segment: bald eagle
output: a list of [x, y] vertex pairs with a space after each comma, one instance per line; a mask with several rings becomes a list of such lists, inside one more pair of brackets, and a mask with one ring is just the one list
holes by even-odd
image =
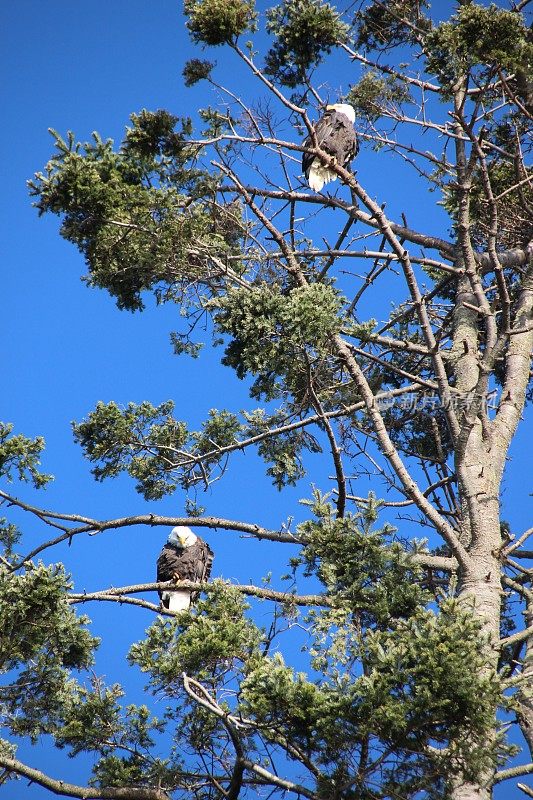
[[[353, 107], [348, 104], [335, 104], [327, 106], [324, 115], [313, 125], [318, 146], [334, 159], [338, 165], [346, 167], [358, 152], [358, 145], [356, 133], [354, 129], [355, 115]], [[324, 185], [334, 180], [338, 177], [336, 173], [325, 165], [317, 156], [304, 151], [302, 159], [302, 168], [311, 189], [315, 191], [321, 191]], [[302, 145], [307, 148], [313, 148], [313, 138], [309, 135]]]
[[[211, 568], [214, 555], [207, 543], [193, 533], [190, 528], [183, 526], [173, 528], [157, 560], [157, 582], [186, 580], [200, 583], [208, 580], [211, 572]], [[172, 611], [180, 611], [188, 609], [196, 594], [188, 590], [173, 591], [169, 590], [160, 590], [159, 595], [163, 606]]]

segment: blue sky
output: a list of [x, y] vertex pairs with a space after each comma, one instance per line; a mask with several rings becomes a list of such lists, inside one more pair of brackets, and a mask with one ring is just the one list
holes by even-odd
[[[182, 66], [194, 54], [176, 1], [115, 0], [88, 4], [55, 0], [22, 0], [0, 4], [0, 23], [5, 35], [0, 57], [2, 79], [1, 95], [4, 123], [1, 128], [3, 201], [1, 220], [3, 367], [4, 382], [0, 418], [14, 423], [17, 432], [44, 436], [48, 444], [42, 467], [57, 478], [40, 496], [23, 487], [16, 491], [27, 500], [49, 508], [103, 518], [150, 512], [172, 515], [183, 514], [183, 499], [180, 495], [147, 505], [125, 478], [97, 485], [73, 440], [69, 421], [81, 419], [100, 401], [130, 402], [176, 400], [176, 415], [198, 425], [211, 407], [249, 408], [246, 386], [220, 365], [221, 351], [206, 353], [198, 361], [172, 356], [168, 333], [177, 327], [177, 309], [171, 306], [155, 308], [151, 302], [143, 314], [119, 313], [110, 297], [81, 283], [84, 262], [73, 246], [59, 238], [57, 218], [38, 219], [27, 193], [26, 180], [43, 167], [53, 151], [48, 126], [86, 140], [93, 130], [119, 141], [130, 114], [143, 108], [166, 108], [177, 115], [190, 114], [205, 101], [202, 88], [184, 89], [181, 79]], [[161, 529], [131, 529], [80, 540], [56, 550], [54, 559], [63, 560], [80, 590], [152, 580], [156, 557], [167, 532]], [[278, 528], [288, 516], [299, 514], [297, 499], [309, 493], [309, 479], [296, 489], [278, 494], [263, 477], [262, 465], [250, 454], [236, 457], [229, 477], [200, 500], [210, 513]], [[123, 658], [132, 640], [141, 637], [151, 618], [148, 612], [96, 604], [82, 609], [94, 619], [96, 633], [104, 638], [97, 666], [110, 682], [122, 679]], [[213, 532], [206, 536], [217, 553], [213, 573], [244, 582], [261, 579], [277, 558], [271, 545], [250, 540], [243, 543], [235, 533]], [[520, 483], [530, 472], [531, 421], [524, 423], [512, 448], [509, 478], [504, 487], [504, 513], [518, 534], [531, 524], [531, 497]], [[415, 183], [390, 184], [390, 173], [377, 156], [363, 149], [358, 164], [362, 181], [393, 208], [403, 206]], [[80, 783], [86, 780], [85, 768], [46, 748], [20, 745], [19, 756], [54, 775]], [[432, 203], [417, 202], [411, 210], [411, 224], [423, 219], [438, 229], [443, 213], [432, 211]], [[222, 51], [207, 54], [225, 78], [233, 74], [233, 64]], [[1, 786], [2, 799], [20, 798], [22, 783]], [[142, 679], [130, 675], [132, 699], [142, 701]], [[29, 520], [25, 528], [28, 545], [43, 535]], [[254, 86], [248, 77], [233, 84], [253, 98]], [[36, 786], [24, 790], [27, 797], [50, 797]], [[321, 463], [315, 458], [313, 468], [319, 476]], [[514, 796], [510, 787], [502, 798]]]
[[[179, 325], [176, 307], [158, 307], [149, 300], [144, 314], [119, 313], [111, 297], [80, 282], [85, 264], [75, 248], [58, 236], [59, 221], [51, 216], [39, 219], [28, 195], [26, 181], [47, 162], [53, 151], [49, 126], [64, 134], [69, 128], [83, 141], [95, 130], [120, 142], [131, 112], [165, 107], [177, 115], [188, 115], [201, 104], [197, 90], [182, 87], [181, 72], [185, 61], [193, 55], [178, 2], [121, 2], [86, 4], [35, 1], [0, 5], [0, 23], [6, 35], [1, 54], [2, 104], [7, 124], [2, 130], [4, 199], [1, 223], [3, 354], [4, 387], [0, 419], [13, 422], [17, 432], [45, 437], [47, 445], [42, 467], [57, 479], [38, 495], [23, 485], [13, 490], [27, 501], [47, 508], [105, 518], [152, 511], [170, 515], [183, 515], [184, 497], [180, 494], [149, 505], [136, 493], [129, 478], [97, 485], [72, 438], [70, 421], [82, 419], [101, 400], [123, 403], [149, 400], [155, 404], [173, 398], [177, 416], [199, 425], [212, 407], [246, 408], [249, 404], [246, 385], [220, 365], [221, 350], [197, 360], [173, 356], [168, 334]], [[44, 561], [63, 560], [80, 591], [154, 580], [155, 561], [168, 530], [136, 528], [81, 540], [56, 548]], [[281, 496], [264, 478], [263, 466], [252, 455], [236, 456], [232, 477], [198, 499], [210, 513], [278, 528], [306, 490], [289, 490]], [[102, 637], [96, 669], [108, 682], [123, 681], [132, 702], [145, 702], [143, 677], [133, 669], [124, 674], [124, 658], [132, 641], [140, 639], [153, 618], [148, 612], [99, 603], [79, 609], [91, 616], [96, 634]], [[220, 531], [205, 535], [216, 553], [213, 573], [241, 582], [259, 581], [279, 559], [271, 544], [247, 539], [245, 552], [237, 534]], [[83, 784], [89, 775], [88, 759], [70, 760], [43, 742], [34, 747], [20, 742], [18, 757], [54, 776]], [[6, 799], [51, 797], [48, 791], [12, 781], [0, 789]], [[25, 551], [48, 534], [20, 515]], [[216, 59], [223, 68], [225, 56], [221, 51]]]

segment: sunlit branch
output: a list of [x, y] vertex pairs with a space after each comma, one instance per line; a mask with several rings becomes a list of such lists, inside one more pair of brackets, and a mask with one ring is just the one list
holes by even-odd
[[283, 789], [288, 792], [295, 793], [296, 795], [305, 797], [311, 800], [317, 800], [317, 795], [301, 785], [293, 782], [289, 780], [283, 779], [255, 763], [246, 759], [244, 763], [247, 769], [251, 771], [258, 776], [264, 779], [266, 783], [276, 786]]
[[[335, 259], [342, 258], [360, 258], [365, 259], [382, 260], [390, 262], [397, 262], [400, 260], [397, 254], [389, 252], [369, 250], [341, 250], [336, 248], [329, 250], [293, 250], [294, 254], [302, 257]], [[411, 262], [425, 266], [432, 267], [451, 274], [460, 275], [463, 271], [451, 265], [432, 259], [421, 257], [411, 256]], [[323, 267], [319, 275], [318, 280], [320, 280], [330, 267]], [[353, 219], [349, 219], [349, 224], [353, 224]], [[272, 253], [268, 253], [268, 257], [272, 257]]]
[[[204, 583], [196, 583], [192, 581], [171, 581], [169, 582], [153, 582], [116, 588], [112, 587], [94, 592], [69, 593], [69, 602], [75, 604], [103, 600], [121, 602], [130, 595], [134, 594], [167, 590], [187, 590], [209, 594], [217, 589], [217, 584], [208, 582]], [[227, 583], [226, 585], [248, 596], [269, 600], [287, 605], [306, 606], [318, 606], [329, 607], [332, 603], [326, 595], [300, 595], [289, 592], [276, 591], [267, 587], [259, 587], [252, 585], [244, 585]], [[161, 612], [161, 607], [150, 603], [144, 607]], [[173, 612], [168, 612], [171, 616]]]
[[515, 184], [508, 188], [503, 191], [495, 197], [495, 201], [499, 201], [508, 194], [514, 192], [521, 187], [525, 185], [529, 186], [533, 185], [533, 179], [531, 176], [527, 176]]
[[505, 573], [502, 577], [502, 583], [515, 591], [529, 603], [533, 603], [533, 591], [520, 583], [516, 580], [509, 578]]
[[[530, 763], [506, 769], [496, 773], [494, 776], [494, 783], [498, 783], [509, 779], [518, 777], [522, 775], [531, 774], [533, 771], [533, 763]], [[533, 790], [531, 795], [533, 798]]]
[[299, 538], [293, 534], [268, 530], [258, 525], [229, 520], [216, 517], [171, 517], [152, 514], [137, 515], [109, 520], [97, 520], [75, 515], [66, 515], [33, 507], [1, 491], [0, 495], [10, 503], [41, 518], [46, 517], [76, 522], [82, 520], [84, 524], [78, 527], [66, 528], [63, 534], [36, 547], [13, 566], [14, 571], [43, 551], [64, 541], [70, 542], [74, 536], [85, 533], [90, 535], [94, 535], [109, 530], [140, 525], [144, 525], [152, 527], [160, 526], [173, 527], [177, 525], [212, 529], [231, 530], [249, 535], [255, 538], [273, 541], [297, 544], [301, 543]]
[[502, 550], [502, 555], [506, 557], [514, 553], [514, 557], [521, 557], [519, 554], [514, 552], [533, 534], [533, 527], [526, 530], [518, 539], [513, 538], [509, 545]]
[[29, 766], [18, 760], [0, 754], [0, 766], [9, 771], [43, 787], [57, 795], [73, 797], [89, 800], [93, 798], [97, 800], [169, 800], [169, 794], [161, 789], [140, 787], [98, 788], [75, 785], [60, 779], [54, 779], [43, 772]]
[[68, 599], [68, 603], [73, 605], [88, 602], [113, 602], [122, 605], [129, 605], [139, 607], [158, 614], [171, 617], [175, 616], [175, 612], [170, 611], [160, 605], [139, 598], [131, 597], [125, 594], [116, 595], [107, 593], [103, 591], [95, 593], [88, 592], [83, 594], [69, 594]]
[[512, 635], [500, 640], [499, 645], [501, 648], [510, 646], [526, 640], [533, 636], [533, 625], [532, 625]]
[[425, 356], [429, 356], [430, 354], [429, 350], [424, 346], [417, 343], [390, 337], [386, 337], [378, 334], [371, 333], [366, 335], [365, 340], [371, 343], [378, 344], [388, 349], [400, 350], [403, 352], [410, 352], [419, 354]]

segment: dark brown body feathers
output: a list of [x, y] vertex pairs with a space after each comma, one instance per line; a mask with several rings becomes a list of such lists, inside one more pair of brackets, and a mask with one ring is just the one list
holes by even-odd
[[[318, 146], [332, 156], [339, 165], [346, 167], [358, 152], [358, 143], [356, 133], [350, 120], [343, 114], [333, 109], [328, 109], [314, 126]], [[303, 171], [308, 179], [311, 167], [316, 156], [304, 151], [302, 158], [302, 165]], [[308, 136], [303, 143], [303, 147], [313, 147], [312, 136]]]

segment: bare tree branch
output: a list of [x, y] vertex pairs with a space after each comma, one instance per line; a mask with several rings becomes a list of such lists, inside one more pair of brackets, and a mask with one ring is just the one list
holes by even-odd
[[494, 779], [494, 783], [499, 783], [503, 781], [523, 775], [530, 774], [533, 772], [533, 762], [528, 764], [522, 765], [500, 771], [495, 774]]
[[170, 794], [161, 789], [152, 789], [143, 787], [97, 788], [75, 785], [59, 779], [55, 779], [38, 770], [31, 767], [18, 760], [10, 758], [0, 754], [0, 766], [9, 771], [19, 776], [24, 777], [58, 795], [79, 798], [83, 800], [125, 800], [169, 800]]
[[[216, 590], [212, 582], [198, 583], [191, 581], [171, 581], [169, 582], [153, 582], [116, 588], [112, 587], [92, 592], [72, 593], [68, 595], [70, 603], [81, 603], [101, 600], [121, 602], [127, 602], [127, 595], [162, 590], [184, 590], [199, 591], [209, 593]], [[284, 592], [252, 585], [244, 585], [227, 583], [228, 586], [246, 595], [290, 605], [305, 606], [330, 606], [331, 602], [326, 595], [300, 595], [290, 592]], [[174, 614], [154, 604], [143, 602], [143, 607], [162, 613]]]

